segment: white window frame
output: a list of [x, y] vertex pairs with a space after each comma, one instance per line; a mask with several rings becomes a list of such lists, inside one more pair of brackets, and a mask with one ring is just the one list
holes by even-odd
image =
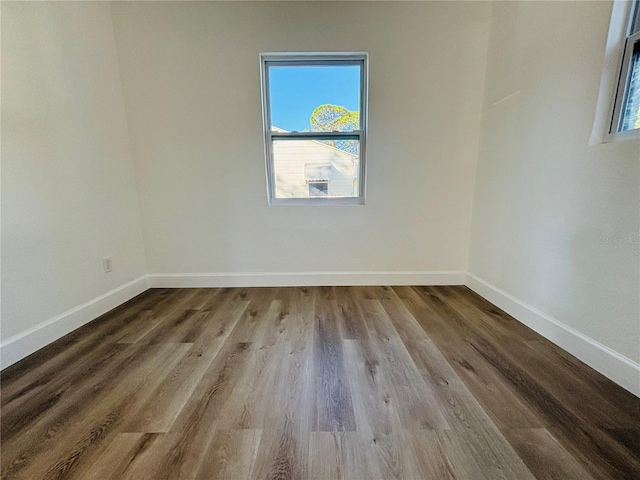
[[[366, 149], [368, 78], [368, 54], [363, 52], [277, 52], [277, 53], [260, 53], [261, 70], [262, 104], [266, 163], [267, 195], [269, 205], [364, 205], [365, 201], [366, 181], [365, 155]], [[360, 84], [360, 130], [349, 132], [280, 132], [271, 130], [271, 120], [269, 88], [269, 66], [312, 66], [314, 65], [357, 65], [361, 67]], [[276, 187], [273, 156], [273, 142], [280, 139], [339, 140], [359, 140], [358, 183], [358, 195], [351, 197], [326, 197], [276, 198]]]
[[[610, 122], [608, 130], [605, 136], [605, 141], [609, 142], [613, 141], [635, 139], [640, 138], [640, 128], [623, 131], [619, 130], [622, 125], [624, 104], [627, 98], [630, 81], [630, 73], [631, 59], [635, 46], [640, 44], [640, 0], [634, 0], [627, 5], [627, 12], [625, 28], [625, 36], [622, 47], [620, 67], [611, 109]], [[634, 28], [635, 32], [631, 30]]]

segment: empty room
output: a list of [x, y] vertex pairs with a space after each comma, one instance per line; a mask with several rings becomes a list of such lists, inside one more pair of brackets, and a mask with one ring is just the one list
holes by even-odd
[[1, 1], [0, 477], [4, 479], [204, 479], [415, 480], [640, 479], [640, 1], [237, 1]]

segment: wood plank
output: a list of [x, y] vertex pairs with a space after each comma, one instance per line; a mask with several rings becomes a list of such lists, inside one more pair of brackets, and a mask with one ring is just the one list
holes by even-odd
[[[91, 403], [92, 416], [77, 416], [75, 423], [67, 422], [54, 428], [56, 433], [52, 436], [51, 427], [47, 428], [46, 432], [37, 445], [31, 445], [31, 451], [36, 449], [38, 456], [26, 455], [31, 461], [13, 463], [12, 467], [26, 478], [56, 478], [84, 468], [93, 463], [94, 459], [116, 433], [120, 424], [125, 420], [128, 413], [136, 410], [137, 405], [145, 401], [157, 385], [190, 348], [189, 344], [167, 344], [149, 347], [141, 357], [149, 361], [138, 362], [124, 372], [112, 388], [104, 391], [104, 395], [95, 397]], [[57, 441], [61, 437], [69, 439], [69, 443]], [[62, 419], [59, 417], [52, 421], [59, 423]], [[5, 471], [2, 476], [10, 476], [9, 471]], [[19, 457], [24, 457], [26, 453], [21, 453]]]
[[255, 468], [251, 478], [262, 479], [274, 479], [287, 478], [296, 479], [307, 478], [307, 451], [306, 447], [308, 435], [300, 435], [300, 424], [288, 416], [284, 416], [281, 422], [270, 421], [266, 423], [269, 433], [261, 442], [256, 455]]
[[83, 474], [85, 478], [111, 480], [119, 480], [126, 476], [131, 465], [145, 456], [153, 448], [154, 442], [158, 439], [158, 434], [144, 433], [118, 433], [113, 439], [100, 456], [96, 462], [86, 468]]
[[416, 467], [420, 473], [420, 479], [431, 479], [435, 480], [473, 478], [465, 474], [458, 464], [454, 462], [446, 447], [446, 443], [444, 439], [451, 431], [413, 430], [406, 433], [402, 440], [408, 447], [411, 446], [414, 453], [413, 457], [417, 463]]
[[368, 339], [368, 334], [367, 327], [360, 310], [356, 305], [356, 301], [349, 296], [345, 295], [337, 300], [331, 302], [331, 306], [334, 310], [339, 326], [341, 333], [341, 338], [346, 339]]
[[[421, 478], [417, 459], [414, 455], [414, 451], [408, 448], [398, 449], [397, 445], [401, 444], [406, 433], [403, 428], [398, 411], [399, 407], [393, 395], [393, 387], [388, 373], [381, 368], [374, 349], [368, 341], [344, 340], [345, 365], [350, 382], [354, 405], [358, 434], [347, 437], [345, 453], [345, 471], [350, 465], [353, 469], [353, 475], [357, 475], [364, 470], [371, 475], [376, 475], [382, 478]], [[355, 456], [349, 449], [350, 446], [356, 446], [360, 454]], [[365, 465], [359, 465], [361, 456]], [[351, 463], [346, 461], [353, 456]], [[415, 391], [417, 397], [420, 392]]]
[[402, 429], [389, 378], [385, 378], [386, 371], [381, 371], [379, 360], [374, 349], [366, 342], [345, 340], [344, 345], [345, 371], [350, 381], [350, 389], [353, 393], [353, 401], [357, 430], [361, 435], [372, 440]]
[[332, 432], [311, 432], [309, 444], [310, 462], [309, 478], [321, 480], [341, 480], [345, 478], [344, 473], [343, 447], [342, 446], [343, 438], [347, 433], [343, 431], [336, 431]]
[[226, 309], [221, 309], [215, 312], [202, 312], [206, 315], [203, 322], [204, 327], [197, 344], [194, 344], [183, 360], [177, 365], [149, 398], [122, 428], [123, 432], [136, 432], [157, 433], [168, 432], [177, 417], [198, 385], [223, 346], [240, 317], [246, 309], [248, 302], [242, 302], [237, 304], [228, 304]]
[[[77, 377], [63, 379], [59, 372], [65, 373], [83, 371], [88, 359], [98, 358], [109, 354], [104, 351], [113, 348], [110, 344], [127, 330], [128, 325], [135, 323], [134, 319], [154, 303], [159, 303], [157, 295], [173, 298], [179, 294], [169, 295], [169, 292], [158, 292], [155, 294], [141, 295], [69, 334], [50, 345], [2, 371], [1, 375], [2, 387], [2, 402], [3, 414], [7, 414], [11, 408], [9, 404], [13, 402], [20, 406], [33, 395], [49, 395], [59, 389], [62, 382], [76, 382]], [[47, 351], [50, 356], [47, 361]]]
[[[613, 419], [612, 415], [616, 414], [619, 410], [608, 408], [615, 405], [607, 403], [607, 397], [593, 391], [591, 382], [586, 381], [584, 375], [576, 375], [576, 370], [587, 371], [589, 367], [565, 369], [546, 369], [549, 355], [558, 350], [549, 342], [536, 341], [537, 334], [495, 307], [491, 308], [484, 302], [473, 302], [466, 301], [470, 296], [467, 289], [447, 287], [434, 291], [444, 304], [463, 316], [469, 324], [479, 329], [478, 333], [484, 333], [484, 337], [496, 338], [499, 333], [501, 350], [515, 362], [533, 374], [537, 381], [564, 403], [574, 405], [575, 413], [587, 421], [596, 423], [600, 427], [612, 427], [616, 424], [625, 423], [635, 428], [640, 428], [640, 406], [628, 412], [621, 411], [622, 417]], [[587, 392], [599, 396], [596, 402], [581, 402]], [[516, 323], [519, 328], [514, 328]]]
[[313, 419], [313, 402], [315, 395], [315, 381], [309, 373], [313, 371], [313, 357], [312, 344], [296, 346], [288, 342], [279, 345], [276, 357], [278, 366], [271, 390], [272, 394], [262, 400], [269, 406], [264, 414], [263, 429], [268, 434], [262, 437], [255, 464], [253, 478], [307, 478], [309, 465], [308, 448]]
[[195, 476], [195, 480], [209, 480], [250, 479], [261, 438], [262, 430], [216, 430], [210, 442], [206, 447], [206, 452], [202, 462]]
[[[14, 439], [9, 435], [2, 435], [2, 475], [17, 475], [28, 462], [37, 460], [40, 451], [47, 447], [48, 443], [64, 437], [65, 429], [100, 399], [104, 392], [108, 392], [119, 384], [123, 374], [140, 369], [151, 356], [155, 355], [159, 347], [115, 345], [121, 354], [106, 358], [105, 368], [85, 368], [86, 376], [82, 377], [82, 381], [69, 385], [69, 391], [62, 401], [54, 401], [49, 403], [45, 412], [28, 409], [21, 413], [28, 419], [24, 421], [25, 426], [15, 432]], [[4, 429], [10, 430], [13, 426], [3, 414], [2, 421]]]
[[[437, 291], [429, 287], [421, 287], [416, 290], [430, 306], [442, 316], [446, 316], [448, 323], [459, 331], [459, 335], [486, 361], [511, 389], [539, 418], [543, 419], [548, 429], [572, 455], [580, 458], [592, 475], [602, 478], [612, 477], [621, 478], [629, 478], [631, 472], [640, 471], [640, 457], [602, 429], [587, 421], [574, 411], [574, 406], [558, 400], [554, 395], [537, 377], [539, 373], [521, 366], [514, 356], [508, 354], [510, 344], [497, 341], [494, 335], [498, 338], [503, 335], [469, 321], [449, 306], [439, 295]], [[432, 335], [435, 341], [438, 336]]]
[[404, 429], [410, 430], [415, 428], [435, 430], [448, 429], [449, 425], [435, 397], [434, 388], [425, 382], [404, 344], [399, 341], [391, 340], [387, 342], [372, 342], [377, 351], [381, 370], [385, 371], [385, 377], [389, 379], [389, 391], [396, 404], [401, 423]]
[[247, 368], [243, 377], [235, 387], [233, 395], [238, 401], [224, 405], [219, 425], [220, 429], [262, 429], [270, 408], [268, 400], [274, 388], [274, 383], [290, 350], [288, 346], [281, 347], [286, 343], [281, 334], [277, 333], [276, 337], [281, 343], [265, 344], [270, 340], [265, 338], [269, 325], [278, 323], [282, 313], [282, 300], [271, 300], [269, 308], [258, 317], [248, 317], [244, 314], [240, 321], [244, 320], [252, 323], [255, 327], [249, 338], [252, 340], [253, 349], [247, 361]]
[[[449, 317], [444, 318], [416, 295], [402, 299], [402, 306], [391, 302], [386, 302], [387, 308], [394, 309], [395, 315], [406, 320], [399, 322], [398, 328], [402, 330], [405, 344], [410, 344], [412, 339], [419, 338], [435, 341], [441, 352], [455, 371], [469, 388], [498, 427], [503, 428], [527, 428], [542, 427], [546, 425], [500, 375], [495, 370], [473, 347], [468, 336], [464, 336], [450, 321]], [[416, 323], [430, 333], [425, 337], [416, 332]], [[408, 311], [416, 322], [407, 316]]]
[[484, 472], [485, 478], [531, 478], [531, 474], [506, 440], [437, 348], [428, 337], [415, 342], [413, 332], [414, 328], [406, 327], [413, 324], [408, 317], [408, 313], [396, 301], [384, 302], [385, 308], [419, 370], [427, 382], [435, 387], [435, 396], [453, 431], [450, 435], [450, 449], [463, 448], [471, 451], [478, 452], [472, 465], [478, 464]]
[[315, 327], [315, 308], [316, 288], [292, 288], [284, 290], [285, 297], [290, 303], [291, 314], [288, 316], [285, 335], [285, 340], [291, 343], [294, 348], [301, 349], [306, 349], [307, 346], [313, 345], [313, 334]]
[[226, 402], [238, 400], [230, 397], [236, 384], [240, 379], [253, 345], [249, 343], [226, 343], [220, 354], [216, 357], [187, 403], [172, 426], [170, 433], [164, 434], [156, 441], [156, 447], [147, 458], [133, 463], [126, 478], [148, 478], [173, 480], [192, 477], [198, 471], [206, 453], [204, 446], [209, 444], [216, 430], [216, 424], [220, 418], [221, 408]]
[[338, 323], [330, 303], [321, 297], [316, 300], [315, 309], [314, 360], [316, 401], [315, 406], [317, 415], [314, 430], [321, 431], [345, 430], [352, 431], [356, 428], [350, 390], [345, 374], [343, 362], [342, 343]]
[[537, 479], [542, 480], [589, 480], [593, 478], [579, 463], [575, 458], [570, 455], [546, 429], [512, 429], [505, 432], [507, 438]]
[[136, 318], [131, 320], [130, 327], [117, 339], [117, 343], [128, 344], [136, 343], [147, 335], [164, 321], [164, 318], [155, 314], [154, 310], [146, 310], [142, 312]]

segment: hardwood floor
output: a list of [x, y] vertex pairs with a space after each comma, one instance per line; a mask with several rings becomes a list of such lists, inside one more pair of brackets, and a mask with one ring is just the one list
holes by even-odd
[[640, 479], [640, 400], [561, 350], [464, 287], [319, 287], [315, 288], [152, 289], [9, 368], [1, 373], [1, 470], [3, 479], [317, 479]]

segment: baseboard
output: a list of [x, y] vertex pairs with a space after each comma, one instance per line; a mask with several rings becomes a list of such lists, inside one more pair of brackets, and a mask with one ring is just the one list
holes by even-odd
[[422, 272], [400, 271], [390, 272], [373, 271], [369, 272], [294, 272], [272, 273], [196, 273], [174, 274], [149, 274], [150, 286], [158, 288], [217, 287], [262, 287], [285, 286], [360, 286], [383, 285], [464, 285], [465, 281], [465, 273], [461, 271], [444, 271]]
[[465, 285], [527, 326], [557, 345], [632, 393], [640, 397], [640, 364], [634, 361], [565, 324], [478, 277], [468, 272]]
[[41, 323], [27, 330], [5, 340], [0, 343], [0, 367], [5, 368], [76, 329], [143, 292], [149, 288], [147, 276], [145, 275], [136, 279], [63, 313]]

